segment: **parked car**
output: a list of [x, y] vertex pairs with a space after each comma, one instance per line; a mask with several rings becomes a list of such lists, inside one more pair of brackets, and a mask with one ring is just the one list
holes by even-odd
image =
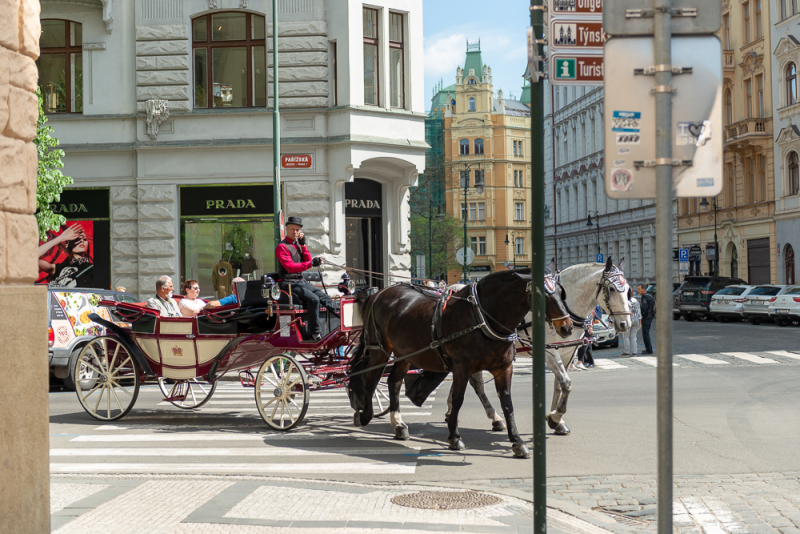
[[593, 348], [597, 348], [609, 346], [610, 347], [615, 348], [619, 346], [619, 339], [612, 321], [609, 320], [609, 316], [604, 313], [602, 315], [602, 322], [596, 318], [593, 323], [593, 334], [598, 337], [597, 341], [592, 344]]
[[745, 302], [745, 298], [756, 286], [738, 285], [733, 285], [722, 289], [712, 296], [711, 303], [709, 308], [715, 320], [722, 322], [726, 322], [730, 320], [736, 320], [740, 321], [744, 318], [743, 311], [743, 306]]
[[768, 307], [768, 315], [780, 326], [787, 326], [792, 322], [796, 322], [800, 323], [800, 286], [793, 286], [780, 295], [772, 298]]
[[772, 319], [768, 314], [768, 308], [772, 299], [783, 294], [794, 286], [776, 285], [763, 285], [754, 287], [743, 304], [743, 313], [745, 318], [752, 324], [757, 325], [765, 321], [771, 321]]
[[676, 299], [680, 292], [680, 290], [684, 283], [674, 284], [672, 285], [676, 286], [672, 294], [673, 314], [673, 320], [677, 320], [681, 318], [681, 314], [680, 310], [677, 305]]
[[678, 309], [684, 319], [691, 322], [699, 318], [707, 318], [712, 316], [709, 309], [712, 296], [720, 290], [731, 285], [747, 285], [745, 281], [737, 278], [710, 276], [687, 276], [675, 299], [675, 305], [673, 309]]
[[48, 316], [49, 362], [51, 375], [61, 380], [68, 389], [75, 390], [75, 381], [79, 379], [88, 380], [94, 377], [88, 369], [79, 372], [80, 377], [73, 376], [73, 368], [80, 352], [86, 343], [94, 337], [104, 334], [105, 328], [91, 321], [88, 316], [93, 313], [124, 326], [128, 326], [118, 317], [112, 316], [107, 308], [99, 305], [101, 300], [112, 300], [124, 302], [140, 302], [133, 294], [108, 290], [85, 288], [49, 287], [48, 292]]

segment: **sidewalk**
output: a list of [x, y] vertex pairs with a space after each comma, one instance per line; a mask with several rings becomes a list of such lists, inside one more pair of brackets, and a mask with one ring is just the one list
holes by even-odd
[[[131, 533], [154, 532], [174, 534], [183, 533], [317, 533], [418, 532], [533, 533], [532, 479], [468, 482], [461, 484], [365, 484], [271, 477], [158, 475], [95, 476], [54, 475], [51, 479], [52, 530], [60, 534], [75, 533]], [[613, 526], [613, 520], [593, 519], [589, 522], [568, 513], [575, 505], [564, 500], [567, 512], [553, 508], [548, 509], [548, 531], [552, 533], [609, 533], [598, 524]]]

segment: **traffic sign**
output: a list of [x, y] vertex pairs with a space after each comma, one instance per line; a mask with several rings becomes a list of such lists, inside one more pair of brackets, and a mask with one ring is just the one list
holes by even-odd
[[550, 16], [569, 15], [576, 15], [574, 14], [602, 16], [603, 10], [603, 0], [550, 0], [548, 3]]
[[603, 54], [579, 54], [555, 53], [551, 55], [549, 62], [550, 72], [550, 82], [556, 85], [603, 85]]
[[[616, 37], [646, 35], [654, 35], [654, 19], [651, 3], [640, 0], [607, 0], [603, 14], [603, 21], [606, 31]], [[670, 6], [672, 13], [670, 19], [671, 35], [712, 34], [720, 30], [722, 16], [721, 11], [722, 2], [716, 1], [681, 0], [670, 0]]]
[[550, 21], [549, 45], [556, 51], [567, 49], [586, 51], [601, 51], [608, 36], [604, 31], [602, 21], [596, 20], [581, 20], [576, 17], [554, 19]]
[[604, 255], [600, 253], [599, 252], [596, 256], [596, 262], [599, 263], [604, 263]]
[[[649, 37], [614, 38], [605, 43], [605, 69], [607, 76], [604, 86], [604, 106], [609, 120], [605, 121], [605, 174], [607, 195], [616, 199], [656, 198], [656, 117], [655, 100], [651, 93], [654, 81], [647, 70], [653, 64], [653, 39]], [[723, 183], [721, 175], [723, 158], [722, 93], [722, 51], [719, 39], [715, 36], [677, 37], [671, 40], [673, 66], [683, 69], [683, 74], [672, 77], [673, 104], [672, 129], [674, 137], [672, 151], [674, 191], [677, 197], [715, 197], [721, 192]]]
[[682, 274], [688, 274], [689, 270], [689, 263], [688, 261], [686, 262], [681, 262], [679, 265], [679, 273]]
[[[460, 247], [456, 254], [456, 260], [460, 265], [464, 265], [465, 263], [464, 253], [465, 249]], [[466, 265], [470, 265], [473, 263], [475, 255], [471, 248], [466, 248]]]
[[679, 249], [679, 261], [682, 262], [688, 262], [689, 260], [689, 249]]

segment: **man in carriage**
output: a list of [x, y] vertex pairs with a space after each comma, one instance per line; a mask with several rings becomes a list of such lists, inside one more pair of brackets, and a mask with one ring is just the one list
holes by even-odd
[[303, 279], [302, 273], [310, 268], [319, 266], [323, 261], [318, 257], [312, 258], [306, 246], [302, 234], [302, 219], [298, 217], [288, 217], [286, 224], [286, 238], [276, 248], [277, 269], [278, 273], [277, 280], [282, 285], [291, 284], [291, 290], [294, 297], [304, 304], [308, 311], [307, 319], [310, 333], [314, 341], [318, 341], [321, 337], [319, 314], [320, 305], [324, 306], [333, 313], [335, 313], [335, 305], [330, 296], [307, 281]]

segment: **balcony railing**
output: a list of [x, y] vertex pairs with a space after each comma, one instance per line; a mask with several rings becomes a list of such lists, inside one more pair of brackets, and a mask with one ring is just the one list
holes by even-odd
[[724, 70], [735, 70], [734, 55], [733, 50], [724, 50], [723, 53], [723, 66]]
[[724, 141], [730, 141], [747, 137], [760, 137], [769, 135], [771, 138], [772, 132], [772, 118], [752, 118], [743, 120], [727, 126], [724, 131]]

